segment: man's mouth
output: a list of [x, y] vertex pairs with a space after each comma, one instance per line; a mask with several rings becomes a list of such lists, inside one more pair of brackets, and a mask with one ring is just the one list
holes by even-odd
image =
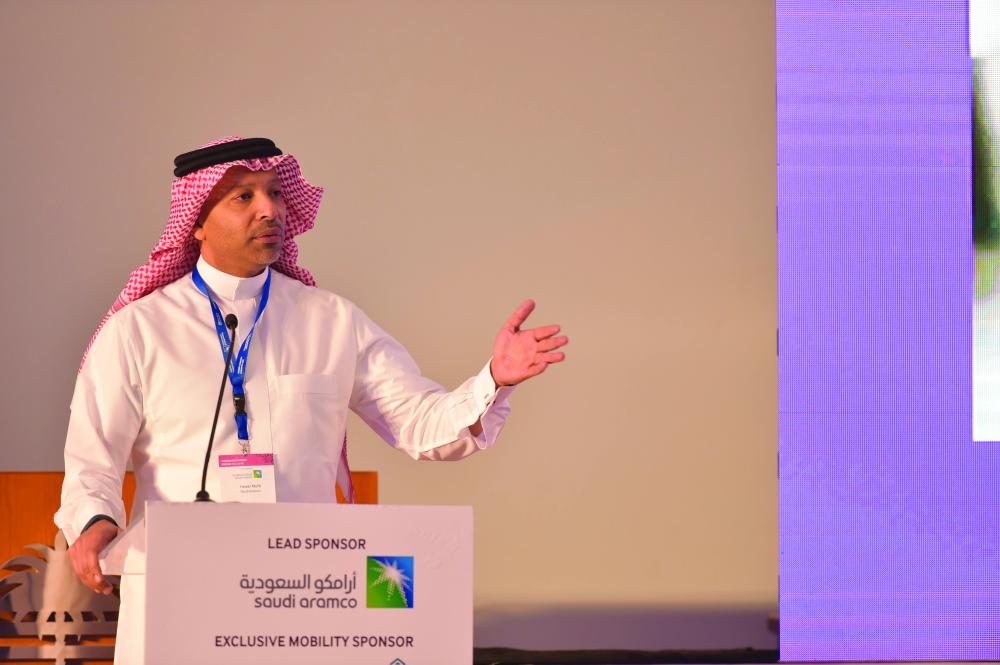
[[257, 240], [266, 243], [276, 243], [281, 241], [281, 235], [280, 231], [275, 230], [265, 232], [254, 237]]

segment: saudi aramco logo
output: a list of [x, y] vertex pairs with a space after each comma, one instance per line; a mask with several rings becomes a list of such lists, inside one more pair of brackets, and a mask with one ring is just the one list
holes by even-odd
[[367, 608], [413, 608], [414, 561], [412, 556], [367, 556]]

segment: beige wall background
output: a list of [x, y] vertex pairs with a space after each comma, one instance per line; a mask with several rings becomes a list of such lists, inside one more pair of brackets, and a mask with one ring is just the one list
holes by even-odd
[[776, 645], [764, 619], [777, 605], [776, 358], [774, 13], [771, 1], [301, 2], [0, 2], [0, 151], [5, 259], [0, 266], [4, 319], [0, 358], [5, 374], [0, 469], [59, 469], [76, 367], [93, 329], [134, 267], [144, 261], [166, 222], [173, 156], [214, 138], [232, 134], [270, 137], [299, 158], [308, 179], [328, 189], [316, 229], [300, 239], [301, 259], [323, 287], [351, 298], [407, 346], [427, 374], [453, 387], [486, 363], [497, 327], [524, 296], [539, 301], [531, 324], [561, 323], [571, 339], [567, 362], [515, 391], [512, 416], [497, 447], [458, 464], [416, 463], [389, 448], [354, 417], [350, 426], [352, 464], [379, 471], [385, 503], [472, 504], [476, 515], [476, 642], [478, 646], [692, 648]]

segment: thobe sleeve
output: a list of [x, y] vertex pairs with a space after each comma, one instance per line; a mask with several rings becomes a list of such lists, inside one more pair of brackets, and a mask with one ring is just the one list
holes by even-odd
[[121, 491], [127, 461], [142, 422], [142, 393], [133, 350], [119, 317], [112, 316], [98, 335], [77, 378], [72, 403], [64, 456], [65, 462], [65, 476], [62, 491], [61, 506], [55, 516], [55, 522], [71, 545], [95, 515], [111, 516], [120, 526], [127, 522]]
[[[496, 441], [510, 411], [507, 399], [513, 387], [496, 388], [487, 363], [481, 371], [450, 392], [435, 382], [423, 376], [414, 360], [400, 343], [383, 331], [359, 310], [354, 309], [354, 326], [357, 339], [358, 359], [350, 406], [365, 422], [387, 442], [415, 459], [440, 460], [460, 459], [492, 445]], [[473, 437], [468, 428], [478, 420], [482, 423], [482, 434]]]

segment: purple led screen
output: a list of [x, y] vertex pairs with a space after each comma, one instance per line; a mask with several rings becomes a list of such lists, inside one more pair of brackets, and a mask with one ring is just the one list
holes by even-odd
[[1000, 445], [972, 439], [972, 78], [966, 2], [780, 0], [776, 5], [777, 77], [780, 553], [780, 640], [782, 660], [979, 660], [1000, 659]]

